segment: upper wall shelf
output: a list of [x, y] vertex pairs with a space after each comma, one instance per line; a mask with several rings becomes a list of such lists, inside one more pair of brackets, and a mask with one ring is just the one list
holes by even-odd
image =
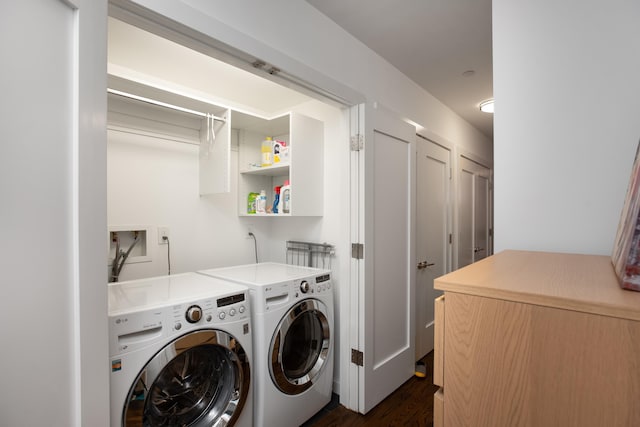
[[[275, 187], [282, 186], [286, 181], [290, 181], [290, 214], [281, 212], [265, 216], [322, 216], [324, 196], [323, 178], [324, 166], [324, 122], [295, 113], [289, 113], [271, 120], [263, 119], [232, 111], [231, 120], [232, 127], [239, 130], [239, 157], [238, 212], [240, 216], [255, 216], [248, 213], [248, 195], [264, 190], [267, 196], [267, 206], [272, 206], [275, 198]], [[267, 136], [287, 143], [289, 151], [289, 162], [263, 167], [253, 166], [260, 165], [262, 156], [261, 145]]]
[[289, 168], [290, 170], [289, 162], [281, 164], [266, 167], [262, 167], [253, 169], [245, 169], [240, 171], [241, 174], [255, 175], [272, 176], [276, 176], [285, 175], [289, 174]]

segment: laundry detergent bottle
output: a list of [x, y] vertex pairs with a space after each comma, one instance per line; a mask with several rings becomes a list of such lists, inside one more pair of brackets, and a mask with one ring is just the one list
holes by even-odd
[[280, 203], [278, 207], [279, 213], [288, 214], [290, 213], [291, 204], [290, 203], [290, 184], [289, 180], [285, 180], [283, 185], [280, 189]]
[[272, 213], [276, 214], [279, 213], [279, 209], [280, 195], [281, 186], [277, 186], [273, 188], [275, 193], [272, 209]]
[[261, 190], [261, 191], [257, 199], [256, 208], [256, 213], [258, 213], [262, 214], [266, 213], [266, 195], [265, 190]]
[[262, 142], [261, 149], [262, 158], [261, 163], [261, 167], [267, 167], [272, 166], [273, 162], [273, 141], [271, 137], [266, 137], [266, 139]]

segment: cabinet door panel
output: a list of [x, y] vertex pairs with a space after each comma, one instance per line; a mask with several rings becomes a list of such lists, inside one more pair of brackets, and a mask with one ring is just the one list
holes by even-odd
[[445, 410], [445, 426], [539, 426], [544, 425], [573, 426], [640, 425], [640, 406], [636, 404], [640, 383], [640, 367], [637, 362], [637, 356], [640, 352], [640, 322], [552, 308], [452, 293], [447, 293], [445, 317], [445, 352], [444, 377], [447, 396]]

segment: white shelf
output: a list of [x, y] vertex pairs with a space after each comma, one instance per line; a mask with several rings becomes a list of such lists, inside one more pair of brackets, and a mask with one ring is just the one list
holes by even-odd
[[285, 213], [281, 214], [280, 213], [276, 214], [270, 213], [258, 213], [254, 214], [242, 213], [238, 216], [249, 217], [289, 217], [293, 216], [289, 213]]
[[241, 174], [256, 175], [273, 176], [288, 175], [290, 166], [288, 162], [284, 163], [266, 167], [262, 167], [253, 169], [244, 170], [240, 172]]
[[[290, 113], [270, 120], [231, 111], [231, 127], [239, 130], [239, 166], [240, 170], [238, 185], [238, 216], [249, 216], [282, 217], [289, 216], [323, 216], [324, 187], [323, 166], [324, 156], [324, 122], [295, 113]], [[267, 206], [272, 206], [275, 195], [274, 188], [289, 180], [291, 198], [290, 214], [247, 214], [248, 194], [252, 192], [258, 193], [263, 189], [267, 196]], [[289, 158], [288, 162], [267, 167], [251, 167], [250, 165], [260, 164], [262, 156], [261, 145], [267, 136], [286, 142], [289, 150]]]

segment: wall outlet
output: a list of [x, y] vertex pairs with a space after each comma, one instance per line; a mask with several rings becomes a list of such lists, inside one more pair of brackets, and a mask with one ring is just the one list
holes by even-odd
[[247, 224], [246, 229], [247, 227], [247, 231], [245, 236], [246, 238], [247, 239], [252, 239], [250, 233], [255, 233], [253, 224]]
[[158, 227], [158, 244], [168, 244], [169, 234], [169, 227]]

